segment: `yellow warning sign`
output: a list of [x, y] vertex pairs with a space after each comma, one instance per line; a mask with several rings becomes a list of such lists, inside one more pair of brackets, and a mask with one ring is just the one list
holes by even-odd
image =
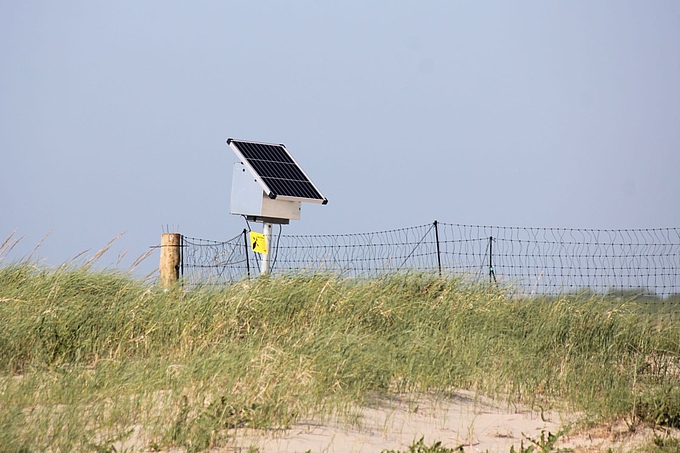
[[268, 253], [266, 239], [264, 234], [259, 233], [250, 231], [250, 238], [252, 250], [257, 253], [266, 254]]

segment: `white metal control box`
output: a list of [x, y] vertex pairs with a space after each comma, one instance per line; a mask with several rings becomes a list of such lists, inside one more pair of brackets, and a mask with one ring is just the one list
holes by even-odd
[[230, 207], [230, 214], [246, 216], [250, 220], [268, 220], [272, 223], [288, 223], [288, 220], [299, 220], [301, 212], [301, 201], [295, 201], [270, 198], [264, 191], [259, 183], [242, 162], [234, 162]]

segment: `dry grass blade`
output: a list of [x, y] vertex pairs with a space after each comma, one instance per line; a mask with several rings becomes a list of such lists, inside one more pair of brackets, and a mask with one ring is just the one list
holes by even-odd
[[52, 231], [50, 231], [42, 238], [33, 250], [26, 260], [26, 261], [30, 261], [32, 260], [34, 255], [39, 249], [50, 235], [51, 235]]
[[76, 255], [67, 262], [66, 265], [70, 265], [75, 263], [79, 258], [85, 255], [90, 252], [90, 249], [86, 249]]
[[124, 252], [119, 253], [118, 258], [116, 262], [116, 267], [120, 266], [120, 264], [125, 257], [128, 253], [128, 250], [122, 251]]
[[137, 257], [131, 265], [130, 268], [130, 272], [134, 271], [134, 269], [138, 266], [152, 254], [154, 250], [152, 249], [151, 249]]
[[89, 266], [95, 262], [108, 251], [116, 240], [123, 236], [127, 232], [122, 232], [108, 242], [106, 246], [101, 249], [96, 253], [88, 260], [85, 262], [84, 266]]
[[0, 260], [4, 259], [4, 257], [8, 255], [11, 251], [25, 236], [14, 239], [17, 230], [15, 229], [4, 241], [0, 246]]

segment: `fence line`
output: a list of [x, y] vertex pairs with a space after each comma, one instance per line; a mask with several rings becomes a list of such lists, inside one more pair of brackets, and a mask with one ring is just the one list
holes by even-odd
[[[409, 270], [464, 274], [473, 279], [510, 283], [517, 291], [528, 294], [558, 294], [585, 290], [600, 293], [623, 293], [654, 298], [676, 297], [680, 294], [680, 228], [672, 228], [615, 230], [487, 226], [443, 223], [435, 221], [431, 224], [376, 232], [333, 235], [283, 235], [279, 232], [269, 246], [273, 273], [327, 271], [350, 277], [372, 277], [391, 272]], [[223, 242], [183, 237], [182, 270], [184, 281], [190, 284], [207, 283], [228, 283], [251, 275], [259, 275], [258, 256], [250, 250], [247, 231]]]

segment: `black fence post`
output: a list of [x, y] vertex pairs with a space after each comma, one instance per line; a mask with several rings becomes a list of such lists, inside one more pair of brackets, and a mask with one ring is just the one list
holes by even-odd
[[493, 243], [493, 238], [491, 235], [489, 238], [489, 277], [490, 283], [495, 283], [496, 281], [495, 270], [494, 268], [492, 258], [493, 260], [493, 249], [492, 251]]
[[435, 235], [436, 243], [437, 256], [439, 277], [443, 276], [442, 275], [441, 262], [441, 257], [440, 246], [438, 228], [438, 222], [436, 219], [434, 222]]
[[248, 255], [250, 247], [249, 249], [247, 230], [244, 227], [243, 232], [244, 242], [245, 250], [244, 248], [245, 254], [247, 271], [247, 275], [249, 279], [250, 277], [249, 256], [250, 255]]
[[180, 279], [182, 279], [184, 270], [184, 249], [185, 245], [184, 240], [184, 235], [180, 234], [180, 248], [179, 252], [180, 256], [180, 270], [179, 274]]

